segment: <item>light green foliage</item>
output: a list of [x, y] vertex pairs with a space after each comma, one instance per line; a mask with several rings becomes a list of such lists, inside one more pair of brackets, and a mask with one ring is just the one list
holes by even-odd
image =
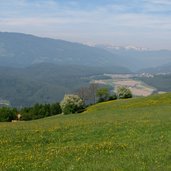
[[76, 113], [83, 109], [84, 103], [83, 101], [78, 95], [68, 94], [69, 95], [65, 95], [63, 100], [62, 100], [60, 104], [62, 109], [62, 112], [65, 114]]
[[97, 97], [99, 98], [98, 101], [100, 102], [107, 101], [110, 95], [109, 89], [105, 87], [101, 87], [103, 88], [99, 88], [96, 93]]
[[133, 98], [132, 97], [132, 93], [130, 89], [124, 86], [119, 86], [117, 89], [117, 95], [119, 99]]
[[21, 170], [26, 171], [71, 171], [69, 170], [78, 171], [171, 171], [171, 142], [170, 144], [171, 136], [171, 94], [165, 94], [163, 95], [156, 95], [145, 98], [136, 98], [113, 101], [106, 102], [97, 104], [88, 108], [84, 113], [75, 115], [62, 115], [54, 116], [38, 120], [26, 122], [8, 123], [0, 123], [0, 170], [5, 171], [17, 171]]

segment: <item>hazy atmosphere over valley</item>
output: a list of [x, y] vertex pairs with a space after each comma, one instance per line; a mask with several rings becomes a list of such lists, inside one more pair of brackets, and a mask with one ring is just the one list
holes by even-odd
[[130, 76], [124, 76], [125, 78], [121, 84], [132, 81], [131, 85], [133, 89], [134, 95], [146, 96], [158, 92], [165, 92], [170, 91], [171, 54], [171, 50], [170, 46], [171, 42], [170, 28], [171, 12], [170, 10], [171, 4], [170, 0], [143, 0], [137, 1], [133, 0], [129, 1], [121, 0], [98, 0], [89, 1], [81, 0], [65, 0], [61, 1], [55, 0], [0, 0], [0, 7], [0, 79], [0, 93], [1, 103], [5, 103], [15, 106], [29, 106], [36, 103], [46, 103], [58, 101], [62, 99], [64, 94], [75, 92], [80, 88], [96, 82], [109, 86], [115, 91], [118, 85], [118, 80], [114, 80], [111, 75], [109, 81], [101, 80], [96, 80], [95, 75], [114, 74], [133, 74]]

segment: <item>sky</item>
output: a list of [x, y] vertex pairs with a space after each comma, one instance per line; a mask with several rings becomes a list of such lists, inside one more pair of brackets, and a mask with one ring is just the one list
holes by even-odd
[[132, 45], [152, 49], [171, 49], [171, 0], [0, 0], [0, 31], [7, 32], [18, 32], [37, 35], [38, 36], [60, 39], [76, 42], [94, 44], [112, 44], [116, 46], [123, 46]]

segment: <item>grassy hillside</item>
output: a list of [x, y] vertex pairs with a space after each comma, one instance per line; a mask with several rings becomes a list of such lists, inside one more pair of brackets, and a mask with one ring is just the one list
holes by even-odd
[[102, 103], [88, 108], [84, 113], [64, 116], [62, 115], [29, 122], [7, 123], [0, 123], [0, 170], [57, 170], [61, 171], [65, 170], [94, 171], [94, 170], [101, 171], [144, 170], [167, 171], [171, 170], [171, 94], [165, 94], [163, 95], [157, 95], [146, 98], [141, 98], [125, 100], [121, 100]]

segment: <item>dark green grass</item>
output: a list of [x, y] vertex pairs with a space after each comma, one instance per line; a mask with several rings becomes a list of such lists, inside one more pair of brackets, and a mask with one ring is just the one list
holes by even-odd
[[87, 111], [81, 114], [70, 115], [64, 116], [62, 115], [29, 122], [7, 123], [0, 123], [0, 170], [57, 170], [62, 171], [66, 170], [95, 171], [120, 171], [124, 170], [133, 171], [141, 170], [152, 171], [171, 171], [171, 94], [165, 94], [163, 95], [157, 95], [146, 98], [142, 98], [114, 101], [98, 104], [87, 109]]

